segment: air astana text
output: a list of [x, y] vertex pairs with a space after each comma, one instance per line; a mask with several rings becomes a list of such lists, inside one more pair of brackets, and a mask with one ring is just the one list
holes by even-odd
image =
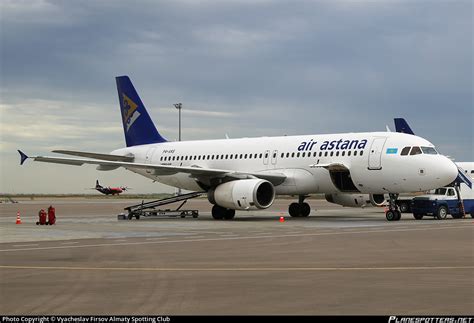
[[[367, 139], [357, 140], [346, 140], [340, 139], [338, 140], [328, 141], [324, 141], [321, 145], [319, 149], [322, 150], [330, 150], [337, 149], [335, 150], [357, 149], [364, 149], [367, 144]], [[313, 147], [318, 143], [312, 140], [306, 141], [301, 142], [297, 149], [299, 151], [309, 151], [313, 150]]]

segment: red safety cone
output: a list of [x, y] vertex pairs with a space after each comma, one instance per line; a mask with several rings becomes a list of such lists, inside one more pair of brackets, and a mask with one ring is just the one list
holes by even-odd
[[22, 222], [20, 216], [20, 211], [18, 211], [17, 214], [16, 224], [22, 224]]
[[283, 223], [285, 220], [283, 216], [281, 216], [279, 220], [280, 223]]

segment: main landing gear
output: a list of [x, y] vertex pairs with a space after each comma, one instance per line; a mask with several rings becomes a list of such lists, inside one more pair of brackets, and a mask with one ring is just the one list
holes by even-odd
[[304, 202], [304, 199], [308, 196], [300, 195], [299, 194], [299, 198], [298, 203], [292, 203], [289, 205], [289, 209], [288, 211], [291, 217], [308, 217], [311, 211], [309, 204]]
[[212, 217], [217, 220], [222, 220], [222, 219], [226, 220], [230, 220], [234, 218], [235, 214], [235, 210], [222, 207], [216, 204], [212, 207]]
[[398, 205], [396, 203], [397, 197], [398, 199], [398, 194], [389, 193], [389, 208], [386, 212], [385, 214], [388, 221], [397, 221], [401, 219], [401, 213], [398, 209]]

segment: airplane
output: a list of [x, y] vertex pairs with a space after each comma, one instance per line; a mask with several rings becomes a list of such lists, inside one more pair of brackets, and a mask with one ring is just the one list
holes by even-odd
[[[325, 198], [328, 202], [340, 205], [346, 207], [358, 207], [377, 206], [382, 207], [386, 205], [387, 199], [387, 195], [381, 196], [374, 196], [370, 194], [335, 193], [330, 194], [325, 194]], [[456, 162], [459, 172], [458, 176], [456, 180], [460, 182], [464, 182], [469, 188], [472, 188], [472, 183], [474, 180], [474, 162]], [[394, 120], [396, 132], [414, 135], [415, 134], [404, 118], [395, 118]]]
[[[85, 164], [96, 164], [98, 170], [109, 171], [121, 167], [158, 182], [189, 191], [205, 191], [212, 206], [212, 218], [217, 219], [233, 219], [237, 210], [259, 210], [269, 208], [277, 195], [297, 196], [298, 200], [289, 205], [288, 211], [291, 217], [308, 217], [311, 211], [309, 204], [303, 201], [313, 193], [368, 193], [376, 197], [388, 193], [390, 198], [387, 213], [396, 218], [402, 216], [395, 202], [399, 193], [429, 190], [449, 184], [458, 176], [458, 168], [450, 159], [438, 153], [432, 143], [418, 136], [401, 133], [374, 132], [327, 134], [228, 139], [182, 141], [169, 142], [159, 133], [128, 76], [118, 76], [116, 80], [126, 146], [108, 154], [66, 150], [53, 150], [53, 152], [83, 158], [40, 156], [29, 157], [19, 150], [21, 166], [28, 157], [35, 161], [79, 166]], [[407, 147], [413, 147], [413, 154], [401, 155]]]
[[129, 188], [125, 187], [104, 187], [100, 185], [98, 180], [96, 180], [96, 185], [94, 189], [106, 195], [118, 195], [124, 191], [125, 191]]

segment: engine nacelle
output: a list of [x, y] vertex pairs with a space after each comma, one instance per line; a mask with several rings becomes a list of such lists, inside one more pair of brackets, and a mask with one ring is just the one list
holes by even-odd
[[370, 194], [369, 197], [370, 203], [374, 206], [382, 206], [386, 205], [387, 197], [383, 194]]
[[275, 197], [275, 190], [273, 185], [268, 181], [260, 179], [245, 179], [241, 180], [235, 180], [218, 185], [215, 189], [208, 191], [208, 198], [211, 203], [227, 208], [237, 210], [264, 209], [271, 206]]
[[337, 193], [332, 194], [325, 194], [325, 197], [328, 202], [341, 205], [347, 207], [355, 207], [378, 206], [384, 206], [386, 203], [386, 198], [384, 194], [355, 194]]
[[340, 205], [346, 207], [364, 207], [371, 202], [368, 199], [368, 195], [364, 194], [353, 194], [335, 193], [333, 194], [325, 194], [325, 197], [328, 202]]

